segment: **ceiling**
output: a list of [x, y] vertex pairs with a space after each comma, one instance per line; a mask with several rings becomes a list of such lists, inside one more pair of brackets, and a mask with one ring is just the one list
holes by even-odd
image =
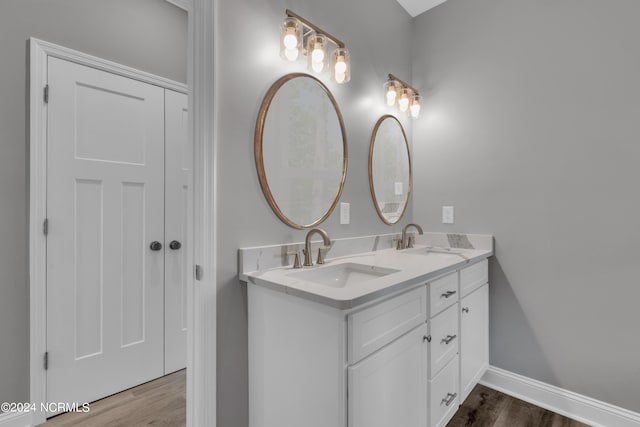
[[420, 14], [445, 2], [447, 0], [397, 0], [404, 9], [413, 17], [415, 17]]

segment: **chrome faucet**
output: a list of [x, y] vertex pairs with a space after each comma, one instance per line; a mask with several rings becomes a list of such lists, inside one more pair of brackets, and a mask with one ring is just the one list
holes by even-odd
[[[331, 245], [331, 241], [326, 231], [319, 228], [315, 228], [310, 230], [307, 234], [305, 239], [304, 258], [304, 266], [313, 266], [311, 248], [311, 238], [315, 233], [320, 234], [323, 240], [325, 247], [325, 253]], [[318, 262], [322, 264], [324, 262], [322, 257], [319, 256]]]
[[411, 227], [415, 227], [419, 234], [421, 235], [423, 234], [423, 230], [419, 225], [412, 223], [406, 225], [403, 229], [402, 234], [402, 238], [400, 244], [400, 249], [404, 249], [413, 247], [413, 242], [410, 237], [408, 239], [407, 234], [407, 230]]

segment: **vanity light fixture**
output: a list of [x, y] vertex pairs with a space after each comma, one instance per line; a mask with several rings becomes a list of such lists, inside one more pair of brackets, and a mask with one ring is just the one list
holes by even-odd
[[416, 118], [419, 116], [420, 110], [420, 104], [421, 98], [418, 91], [413, 87], [407, 83], [401, 80], [392, 74], [388, 74], [388, 80], [384, 86], [386, 104], [390, 106], [396, 105], [401, 112], [408, 112], [411, 117]]
[[[331, 77], [335, 82], [341, 84], [350, 81], [350, 55], [344, 43], [302, 17], [287, 9], [286, 16], [281, 29], [281, 57], [292, 62], [298, 60], [300, 52], [306, 55], [308, 68], [312, 72], [318, 74], [330, 68]], [[333, 44], [335, 47], [329, 56], [329, 44]]]

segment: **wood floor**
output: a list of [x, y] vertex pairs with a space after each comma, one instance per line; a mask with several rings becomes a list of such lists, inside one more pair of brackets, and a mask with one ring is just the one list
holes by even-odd
[[[52, 418], [43, 427], [73, 427], [78, 426], [103, 427], [136, 427], [141, 426], [186, 427], [185, 370], [178, 372], [93, 403], [89, 413], [79, 413], [65, 414]], [[446, 427], [589, 427], [584, 424], [572, 420], [478, 384]]]
[[587, 427], [587, 425], [570, 419], [481, 385], [477, 385], [465, 401], [447, 427]]
[[90, 413], [69, 413], [50, 418], [42, 427], [70, 427], [74, 426], [91, 427], [134, 427], [143, 426], [166, 427], [186, 427], [186, 374], [183, 370], [95, 402], [90, 405]]

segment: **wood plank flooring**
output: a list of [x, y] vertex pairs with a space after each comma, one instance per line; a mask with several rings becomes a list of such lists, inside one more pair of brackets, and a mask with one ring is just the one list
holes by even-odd
[[[65, 414], [50, 419], [42, 426], [47, 427], [137, 427], [145, 426], [168, 427], [186, 427], [186, 376], [183, 370], [93, 403], [90, 412]], [[477, 385], [452, 420], [448, 423], [447, 427], [589, 427], [583, 424], [481, 385]]]
[[587, 425], [573, 420], [494, 390], [478, 384], [465, 401], [451, 421], [448, 423], [447, 427], [588, 427]]
[[92, 403], [88, 413], [68, 413], [51, 418], [41, 426], [48, 427], [104, 427], [139, 427], [143, 426], [166, 427], [186, 427], [186, 372], [183, 370], [169, 375]]

